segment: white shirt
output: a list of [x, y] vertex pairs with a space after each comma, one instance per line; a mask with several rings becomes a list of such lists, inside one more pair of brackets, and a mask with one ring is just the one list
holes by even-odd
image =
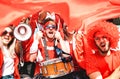
[[10, 75], [14, 73], [14, 58], [13, 58], [8, 55], [9, 53], [7, 49], [6, 48], [2, 49], [4, 50], [4, 54], [5, 54], [3, 58], [4, 58], [4, 63], [2, 69], [2, 76]]

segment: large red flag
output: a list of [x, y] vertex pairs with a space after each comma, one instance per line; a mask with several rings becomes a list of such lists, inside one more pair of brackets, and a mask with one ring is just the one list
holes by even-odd
[[29, 2], [27, 2], [20, 0], [15, 1], [17, 2], [13, 1], [6, 1], [2, 0], [4, 1], [1, 0], [0, 5], [1, 10], [0, 15], [0, 19], [1, 17], [0, 22], [0, 27], [4, 28], [5, 27], [10, 24], [14, 24], [17, 25], [20, 21], [22, 18], [22, 17], [26, 17], [31, 15], [41, 10], [46, 10], [55, 12], [59, 14], [60, 14], [61, 17], [64, 17], [64, 19], [68, 25], [69, 21], [69, 18], [68, 20], [69, 16], [69, 8], [67, 4], [65, 2], [59, 3], [43, 2], [33, 2], [35, 1]]
[[[90, 18], [90, 19], [92, 18], [89, 17], [94, 16], [92, 19], [91, 21], [93, 20], [93, 18], [97, 18], [98, 17], [99, 19], [104, 16], [105, 16], [110, 13], [109, 12], [105, 13], [105, 10], [109, 10], [110, 8], [112, 14], [116, 14], [118, 11], [117, 10], [120, 4], [120, 1], [118, 0], [72, 0], [68, 1], [62, 0], [58, 1], [54, 0], [43, 0], [45, 1], [39, 0], [9, 0], [10, 1], [1, 0], [0, 3], [1, 12], [0, 13], [0, 25], [1, 29], [0, 30], [5, 27], [5, 26], [9, 24], [17, 22], [16, 23], [16, 24], [18, 23], [21, 18], [21, 17], [25, 16], [29, 16], [29, 15], [34, 13], [44, 8], [44, 9], [54, 11], [58, 13], [59, 13], [63, 14], [61, 15], [69, 25], [70, 27], [69, 31], [70, 30], [75, 29], [79, 29], [81, 27], [81, 23], [85, 21], [88, 21], [87, 17], [88, 18]], [[116, 12], [113, 10], [111, 9], [113, 9], [113, 6], [115, 10], [116, 8]], [[113, 11], [115, 12], [112, 13], [112, 12]], [[70, 19], [69, 17], [70, 15]], [[87, 20], [85, 20], [86, 18]], [[68, 9], [70, 10], [67, 10]], [[68, 11], [70, 12], [67, 12]]]
[[[90, 28], [89, 25], [99, 20], [105, 20], [113, 18], [118, 17], [120, 16], [120, 1], [118, 0], [1, 0], [0, 3], [0, 10], [1, 8], [0, 15], [0, 33], [3, 29], [3, 28], [10, 24], [15, 24], [17, 25], [20, 21], [23, 16], [26, 17], [35, 13], [39, 11], [45, 9], [43, 10], [47, 10], [54, 11], [56, 13], [60, 14], [60, 15], [65, 21], [69, 26], [69, 31], [74, 30], [81, 30], [85, 31], [88, 28]], [[80, 57], [77, 56], [80, 56], [79, 50], [76, 54], [76, 58], [79, 63], [81, 61]]]
[[34, 3], [27, 3], [24, 1], [20, 0], [14, 1], [15, 0], [11, 1], [7, 1], [1, 0], [0, 3], [1, 12], [0, 13], [0, 29], [1, 27], [0, 31], [2, 31], [2, 29], [10, 24], [12, 24], [17, 25], [20, 21], [22, 18], [22, 17], [26, 17], [30, 15], [35, 13], [36, 12], [42, 7], [47, 4], [50, 4], [48, 2]]

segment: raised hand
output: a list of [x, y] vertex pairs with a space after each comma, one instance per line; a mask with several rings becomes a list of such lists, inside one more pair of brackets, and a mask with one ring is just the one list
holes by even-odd
[[60, 33], [61, 32], [56, 31], [55, 36], [56, 39], [58, 40], [62, 39], [62, 37]]
[[43, 36], [43, 32], [42, 31], [38, 31], [35, 35], [35, 39], [38, 40], [40, 40]]

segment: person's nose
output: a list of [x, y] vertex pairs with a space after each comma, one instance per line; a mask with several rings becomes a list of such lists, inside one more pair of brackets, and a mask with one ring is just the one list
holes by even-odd
[[104, 39], [102, 38], [100, 38], [100, 42], [104, 42]]
[[9, 33], [5, 34], [8, 36], [11, 34]]
[[53, 29], [51, 26], [50, 29]]

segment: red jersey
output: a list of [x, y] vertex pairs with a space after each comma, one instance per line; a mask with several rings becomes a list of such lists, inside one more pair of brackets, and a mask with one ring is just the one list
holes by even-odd
[[[57, 53], [55, 51], [54, 45], [54, 41], [50, 42], [52, 41], [46, 41], [46, 49], [45, 49], [44, 45], [45, 47], [44, 40], [42, 38], [39, 44], [38, 48], [40, 51], [43, 57], [43, 59], [44, 61], [46, 57], [45, 54], [46, 51], [44, 50], [48, 50], [47, 51], [49, 58], [50, 59], [57, 58]], [[59, 47], [60, 47], [59, 43], [58, 46]]]
[[95, 52], [94, 54], [89, 54], [89, 57], [86, 58], [90, 58], [85, 61], [87, 62], [86, 65], [87, 74], [90, 74], [94, 72], [99, 71], [102, 75], [103, 78], [108, 77], [119, 65], [120, 67], [120, 58], [119, 60], [120, 56], [120, 51], [114, 51], [112, 50], [110, 55], [108, 56], [101, 56], [99, 52]]
[[[53, 42], [49, 41], [46, 41], [46, 48], [49, 58], [50, 59], [57, 58], [57, 53], [55, 51], [54, 44], [54, 40]], [[45, 47], [44, 42], [44, 40], [42, 38], [40, 42], [39, 40], [38, 50], [39, 49], [43, 58], [43, 61], [45, 61], [46, 55], [45, 54], [45, 50], [44, 45]], [[40, 68], [39, 63], [36, 63], [36, 67], [34, 75], [38, 74], [39, 72], [40, 74]], [[60, 44], [58, 44], [58, 47], [60, 47]]]

